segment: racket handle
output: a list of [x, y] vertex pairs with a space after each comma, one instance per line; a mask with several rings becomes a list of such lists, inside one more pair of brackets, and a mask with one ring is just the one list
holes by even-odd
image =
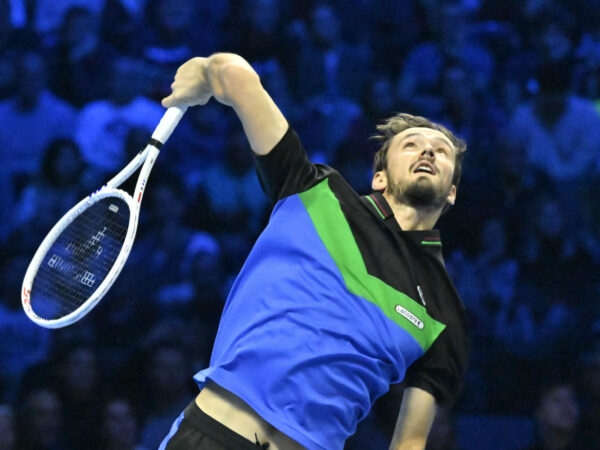
[[163, 144], [165, 143], [172, 133], [187, 109], [187, 106], [175, 106], [167, 109], [153, 133], [152, 135], [152, 139], [156, 140]]

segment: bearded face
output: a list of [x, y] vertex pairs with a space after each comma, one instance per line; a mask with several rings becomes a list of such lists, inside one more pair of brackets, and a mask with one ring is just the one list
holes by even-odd
[[418, 209], [434, 209], [443, 208], [447, 201], [447, 196], [451, 186], [443, 186], [434, 184], [431, 180], [425, 177], [421, 177], [414, 180], [407, 180], [401, 181], [395, 179], [388, 169], [386, 169], [386, 174], [388, 182], [387, 191], [394, 198], [396, 202], [405, 204]]
[[428, 128], [415, 127], [405, 130], [394, 137], [390, 145], [387, 156], [387, 167], [375, 174], [372, 185], [375, 190], [382, 190], [389, 201], [425, 211], [435, 212], [444, 208], [447, 203], [453, 204], [456, 193], [456, 188], [452, 182], [456, 158], [454, 146], [442, 132]]

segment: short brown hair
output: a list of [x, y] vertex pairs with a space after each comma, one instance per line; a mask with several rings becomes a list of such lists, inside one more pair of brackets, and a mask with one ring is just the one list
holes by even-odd
[[380, 148], [376, 153], [374, 157], [373, 168], [373, 174], [387, 168], [387, 156], [392, 138], [398, 134], [410, 128], [420, 127], [433, 129], [438, 131], [445, 135], [455, 147], [456, 153], [455, 168], [452, 180], [453, 185], [458, 187], [462, 173], [462, 164], [467, 147], [467, 145], [465, 141], [452, 133], [449, 129], [424, 117], [411, 115], [406, 113], [399, 113], [381, 122], [376, 127], [377, 133], [370, 138], [382, 143]]

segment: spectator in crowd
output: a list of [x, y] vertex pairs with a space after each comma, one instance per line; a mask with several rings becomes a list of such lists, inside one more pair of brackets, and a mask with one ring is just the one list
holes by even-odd
[[144, 75], [145, 65], [138, 59], [127, 57], [120, 57], [111, 65], [110, 88], [109, 98], [92, 101], [83, 106], [80, 111], [76, 125], [75, 138], [81, 149], [85, 161], [90, 165], [90, 169], [97, 173], [105, 178], [114, 174], [124, 166], [130, 156], [127, 152], [128, 138], [132, 130], [139, 129], [144, 130], [148, 136], [158, 123], [164, 112], [160, 105], [148, 97], [147, 86], [144, 81]]
[[322, 96], [329, 99], [342, 98], [358, 102], [364, 85], [367, 79], [369, 63], [372, 57], [371, 52], [366, 43], [349, 43], [342, 34], [342, 26], [339, 12], [331, 5], [326, 2], [316, 2], [310, 11], [310, 16], [306, 27], [306, 31], [297, 54], [297, 61], [293, 71], [293, 88], [298, 98], [312, 98]]
[[[572, 62], [568, 59], [558, 60], [540, 66], [537, 73], [538, 91], [531, 101], [525, 101], [515, 110], [506, 132], [506, 139], [516, 145], [525, 149], [528, 165], [548, 176], [554, 183], [561, 201], [570, 207], [569, 220], [576, 218], [581, 210], [583, 184], [597, 173], [596, 163], [600, 154], [600, 116], [589, 99], [580, 98], [570, 93], [570, 69]], [[571, 227], [582, 224], [570, 223]]]
[[469, 30], [473, 26], [474, 16], [455, 1], [450, 1], [438, 6], [437, 2], [427, 2], [426, 15], [429, 39], [416, 45], [406, 56], [398, 81], [397, 96], [405, 102], [405, 107], [427, 116], [439, 117], [443, 110], [442, 89], [445, 66], [461, 66], [468, 73], [475, 92], [484, 92], [491, 84], [495, 68], [495, 59], [487, 48], [479, 43], [469, 39]]
[[126, 397], [115, 395], [107, 398], [103, 403], [102, 414], [99, 426], [99, 444], [96, 450], [151, 450], [139, 444], [139, 422], [132, 404]]
[[[421, 0], [407, 0], [400, 2], [393, 0], [380, 0], [375, 8], [370, 1], [362, 0], [347, 1], [337, 0], [335, 4], [340, 12], [345, 29], [353, 30], [366, 24], [367, 32], [366, 38], [373, 50], [373, 62], [376, 71], [393, 78], [397, 77], [402, 69], [404, 58], [389, 57], [391, 55], [406, 55], [416, 46], [421, 43], [427, 29], [425, 9]], [[367, 20], [359, 20], [357, 25], [356, 17], [365, 18]], [[362, 33], [356, 36], [362, 39]]]
[[51, 48], [50, 71], [50, 85], [53, 92], [62, 99], [79, 109], [92, 101], [106, 98], [109, 94], [110, 68], [116, 58], [117, 54], [100, 36], [100, 23], [98, 15], [85, 6], [73, 6], [66, 11], [60, 26], [57, 43]]
[[101, 416], [102, 395], [104, 391], [103, 381], [101, 377], [103, 372], [99, 366], [98, 357], [95, 342], [88, 342], [79, 337], [75, 338], [67, 337], [64, 343], [59, 344], [52, 358], [52, 363], [48, 369], [52, 371], [49, 376], [50, 382], [54, 384], [54, 392], [58, 395], [61, 407], [64, 426], [61, 433], [61, 437], [70, 448], [75, 449], [86, 448], [90, 443], [90, 439], [97, 438], [97, 429]]
[[527, 71], [533, 69], [529, 73], [535, 77], [541, 65], [557, 63], [572, 58], [576, 47], [576, 43], [579, 38], [579, 31], [572, 12], [572, 8], [561, 0], [531, 0], [522, 3], [521, 9], [522, 13], [522, 24], [521, 33], [524, 38], [524, 50], [517, 55], [518, 60], [524, 63], [522, 70]]
[[[139, 283], [144, 283], [138, 290], [141, 295], [141, 300], [155, 302], [160, 286], [179, 281], [181, 276], [177, 262], [181, 259], [190, 240], [196, 231], [184, 221], [187, 211], [187, 198], [184, 186], [178, 178], [167, 173], [157, 173], [146, 194], [145, 204], [148, 220], [140, 225], [136, 246], [130, 258], [131, 268], [128, 272], [132, 277], [131, 281], [125, 281], [122, 287], [117, 290], [126, 299], [132, 287]], [[149, 310], [153, 309], [151, 305], [147, 305]], [[136, 269], [140, 275], [133, 273]]]
[[291, 66], [295, 49], [291, 47], [291, 36], [287, 36], [288, 30], [285, 30], [289, 23], [289, 12], [286, 3], [280, 0], [241, 0], [236, 7], [231, 8], [230, 17], [226, 20], [224, 33], [225, 45], [233, 51], [247, 55], [247, 58], [255, 64], [275, 63], [282, 67], [287, 77]]
[[0, 3], [0, 11], [2, 19], [0, 19], [2, 22], [0, 28], [0, 43], [5, 34], [9, 34], [12, 30], [21, 29], [27, 26], [30, 19], [28, 12], [28, 6], [25, 0], [2, 0]]
[[185, 348], [181, 343], [170, 341], [161, 341], [157, 342], [149, 342], [146, 356], [148, 377], [143, 389], [143, 413], [141, 427], [141, 442], [146, 448], [153, 449], [158, 448], [160, 443], [171, 427], [173, 417], [177, 415], [189, 402], [189, 398], [195, 387], [189, 378], [189, 373], [191, 361]]
[[[586, 300], [593, 297], [589, 280], [593, 275], [594, 267], [588, 256], [569, 240], [575, 233], [567, 233], [565, 208], [550, 192], [541, 196], [529, 206], [532, 212], [527, 223], [522, 225], [527, 234], [527, 240], [517, 241], [519, 271], [512, 300], [503, 304], [492, 319], [495, 323], [494, 330], [495, 343], [498, 350], [507, 360], [496, 358], [497, 365], [489, 364], [490, 375], [500, 368], [497, 378], [509, 384], [497, 382], [489, 386], [494, 389], [496, 401], [491, 403], [501, 405], [500, 398], [510, 392], [521, 392], [512, 403], [505, 405], [513, 408], [513, 412], [522, 412], [538, 381], [537, 377], [540, 371], [556, 371], [576, 364], [576, 354], [571, 351], [583, 338], [586, 331], [583, 318], [590, 314], [590, 303]], [[508, 360], [514, 365], [512, 371], [506, 370]]]
[[580, 450], [586, 447], [582, 447], [577, 443], [579, 416], [580, 410], [573, 385], [568, 380], [556, 380], [548, 382], [543, 382], [539, 389], [533, 415], [536, 425], [536, 437], [534, 443], [524, 450]]
[[578, 362], [578, 381], [577, 385], [581, 408], [580, 411], [581, 449], [593, 449], [600, 441], [600, 340], [592, 334], [589, 338], [592, 342], [581, 355]]
[[40, 50], [35, 49], [24, 49], [16, 54], [14, 59], [16, 80], [14, 93], [8, 98], [0, 102], [0, 115], [4, 124], [0, 129], [0, 156], [9, 171], [9, 178], [16, 187], [17, 194], [37, 172], [40, 166], [44, 150], [53, 139], [60, 137], [72, 137], [74, 130], [74, 125], [77, 113], [70, 105], [56, 97], [48, 88], [47, 77], [48, 70], [46, 61]]
[[285, 67], [276, 60], [272, 59], [262, 63], [256, 63], [255, 67], [264, 85], [268, 87], [272, 93], [274, 100], [278, 102], [283, 110], [294, 120], [298, 117], [301, 112], [301, 103], [295, 97], [294, 93], [290, 87], [290, 78], [285, 71]]
[[[508, 231], [501, 217], [487, 219], [479, 228], [476, 248], [460, 248], [451, 253], [448, 263], [449, 272], [455, 277], [456, 286], [463, 295], [463, 300], [466, 305], [474, 340], [479, 343], [473, 350], [469, 373], [469, 390], [465, 391], [463, 402], [466, 407], [477, 410], [489, 403], [490, 411], [501, 412], [495, 408], [516, 408], [515, 402], [500, 402], [496, 400], [504, 394], [514, 388], [515, 359], [508, 356], [509, 352], [503, 351], [501, 359], [492, 349], [498, 347], [503, 350], [501, 343], [504, 336], [507, 316], [512, 317], [510, 312], [514, 306], [519, 270], [519, 262], [511, 252], [508, 239]], [[494, 374], [495, 383], [491, 384], [485, 381], [491, 377], [490, 372]], [[510, 387], [505, 388], [503, 383], [509, 383]], [[511, 343], [506, 346], [511, 349]]]
[[15, 8], [19, 11], [14, 14], [21, 17], [21, 13], [25, 15], [24, 5], [8, 0], [0, 0], [0, 100], [3, 100], [13, 94], [15, 83], [15, 70], [13, 60], [19, 50], [25, 34], [30, 38], [32, 33], [24, 33], [21, 27], [24, 25], [20, 19], [13, 19], [13, 12]]
[[195, 187], [196, 195], [206, 197], [206, 209], [213, 212], [214, 218], [211, 231], [215, 233], [223, 243], [226, 258], [239, 264], [263, 225], [267, 215], [267, 201], [262, 194], [262, 190], [254, 168], [252, 155], [247, 152], [247, 142], [243, 134], [239, 131], [231, 131], [220, 159], [214, 163], [202, 168]]
[[[36, 36], [25, 29], [27, 22], [27, 13], [24, 2], [9, 0], [0, 0], [0, 111], [4, 114], [9, 114], [16, 107], [5, 102], [15, 97], [15, 92], [18, 86], [16, 61], [23, 50], [31, 45], [35, 48], [39, 44]], [[11, 212], [19, 192], [16, 192], [28, 181], [18, 181], [13, 178], [20, 176], [13, 173], [13, 169], [7, 161], [0, 165], [0, 245], [3, 245], [12, 226], [11, 219]], [[7, 156], [0, 149], [0, 156]], [[2, 114], [3, 120], [9, 118]], [[0, 143], [4, 139], [0, 137]], [[37, 142], [32, 142], [33, 146]]]
[[[510, 139], [498, 139], [496, 148], [497, 158], [493, 158], [497, 163], [496, 169], [491, 175], [490, 182], [491, 186], [488, 191], [489, 196], [495, 200], [491, 202], [498, 209], [510, 232], [512, 242], [520, 239], [523, 230], [522, 211], [536, 198], [544, 192], [549, 192], [552, 188], [552, 184], [548, 175], [544, 174], [541, 170], [531, 166], [528, 161], [527, 150], [524, 146], [518, 144]], [[507, 126], [505, 121], [503, 127]], [[528, 170], [523, 170], [524, 166]]]
[[104, 0], [104, 4], [100, 16], [100, 36], [101, 40], [115, 49], [122, 55], [134, 55], [137, 49], [137, 41], [145, 25], [145, 13], [148, 0]]
[[331, 4], [318, 2], [310, 10], [309, 23], [301, 25], [307, 29], [300, 33], [298, 54], [291, 78], [292, 88], [300, 107], [301, 112], [296, 118], [297, 127], [302, 135], [306, 136], [304, 144], [313, 160], [330, 164], [333, 160], [336, 147], [348, 137], [356, 121], [360, 121], [362, 114], [360, 103], [362, 93], [369, 74], [367, 70], [371, 60], [371, 50], [363, 43], [351, 43], [345, 40], [342, 34], [340, 14]]
[[221, 43], [222, 38], [220, 28], [224, 16], [228, 10], [228, 1], [210, 2], [198, 2], [194, 0], [147, 0], [145, 15], [145, 26], [141, 29], [138, 37], [139, 47], [136, 53], [148, 64], [146, 70], [151, 73], [151, 97], [156, 100], [162, 98], [169, 90], [172, 75], [180, 64], [200, 51], [213, 52]]
[[[184, 118], [179, 124], [176, 132], [170, 137], [167, 151], [168, 155], [163, 160], [163, 164], [169, 164], [172, 169], [181, 175], [181, 181], [184, 185], [187, 192], [192, 192], [205, 166], [217, 163], [222, 157], [222, 150], [228, 142], [230, 120], [219, 105], [213, 105], [200, 112], [191, 109], [187, 111]], [[192, 154], [188, 151], [192, 143], [197, 143], [197, 153]]]
[[16, 450], [16, 429], [15, 416], [13, 408], [10, 404], [0, 404], [0, 450]]
[[54, 224], [73, 206], [93, 189], [100, 185], [101, 180], [88, 179], [86, 166], [77, 143], [72, 138], [58, 138], [49, 142], [43, 153], [39, 170], [28, 185], [24, 187], [13, 210], [11, 235], [13, 248], [33, 252]]
[[104, 5], [104, 0], [36, 0], [32, 5], [31, 24], [32, 28], [41, 39], [46, 47], [56, 45], [61, 26], [69, 9], [76, 6], [89, 8], [96, 18], [99, 18]]
[[0, 387], [0, 401], [14, 402], [17, 398], [20, 387], [30, 368], [43, 363], [50, 357], [54, 337], [50, 330], [39, 327], [29, 320], [23, 312], [20, 302], [19, 294], [21, 290], [22, 279], [30, 260], [30, 255], [26, 256], [18, 251], [8, 256], [8, 246], [5, 246], [0, 263]]
[[30, 390], [25, 391], [18, 401], [17, 414], [17, 448], [21, 450], [76, 450], [76, 448], [69, 447], [65, 440], [65, 431], [67, 427], [64, 422], [64, 411], [59, 396], [53, 389], [46, 386], [32, 386]]
[[360, 99], [360, 103], [364, 119], [367, 124], [366, 127], [370, 127], [374, 126], [380, 121], [380, 117], [384, 117], [391, 114], [398, 109], [398, 103], [400, 100], [395, 96], [394, 89], [394, 81], [392, 77], [384, 73], [379, 73], [371, 75], [364, 85], [363, 92]]
[[[543, 297], [549, 298], [554, 297], [559, 301], [572, 306], [582, 305], [578, 302], [582, 299], [593, 295], [593, 284], [586, 282], [594, 279], [594, 264], [590, 254], [586, 251], [586, 247], [581, 244], [586, 236], [580, 236], [578, 230], [571, 228], [569, 222], [570, 208], [568, 204], [558, 199], [559, 194], [553, 190], [549, 190], [530, 202], [530, 208], [533, 213], [522, 225], [523, 233], [519, 245], [524, 280], [532, 284]], [[539, 298], [538, 294], [533, 298]]]
[[216, 323], [219, 319], [221, 310], [224, 304], [226, 293], [224, 288], [230, 275], [226, 270], [225, 257], [220, 242], [208, 232], [202, 231], [197, 231], [191, 237], [183, 253], [179, 267], [182, 278], [171, 283], [164, 283], [157, 295], [157, 299], [162, 317], [171, 316], [188, 317], [201, 314], [207, 324]]
[[11, 173], [6, 165], [1, 165], [0, 168], [0, 247], [3, 247], [7, 245], [7, 239], [14, 226], [12, 212], [15, 208], [16, 200], [15, 187], [12, 181]]

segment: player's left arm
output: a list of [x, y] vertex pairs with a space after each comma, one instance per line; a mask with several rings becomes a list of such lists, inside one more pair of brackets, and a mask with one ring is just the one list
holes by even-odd
[[404, 392], [399, 414], [390, 446], [389, 450], [422, 450], [426, 447], [427, 438], [433, 422], [437, 409], [436, 401], [433, 395], [424, 390], [414, 387], [407, 387]]

